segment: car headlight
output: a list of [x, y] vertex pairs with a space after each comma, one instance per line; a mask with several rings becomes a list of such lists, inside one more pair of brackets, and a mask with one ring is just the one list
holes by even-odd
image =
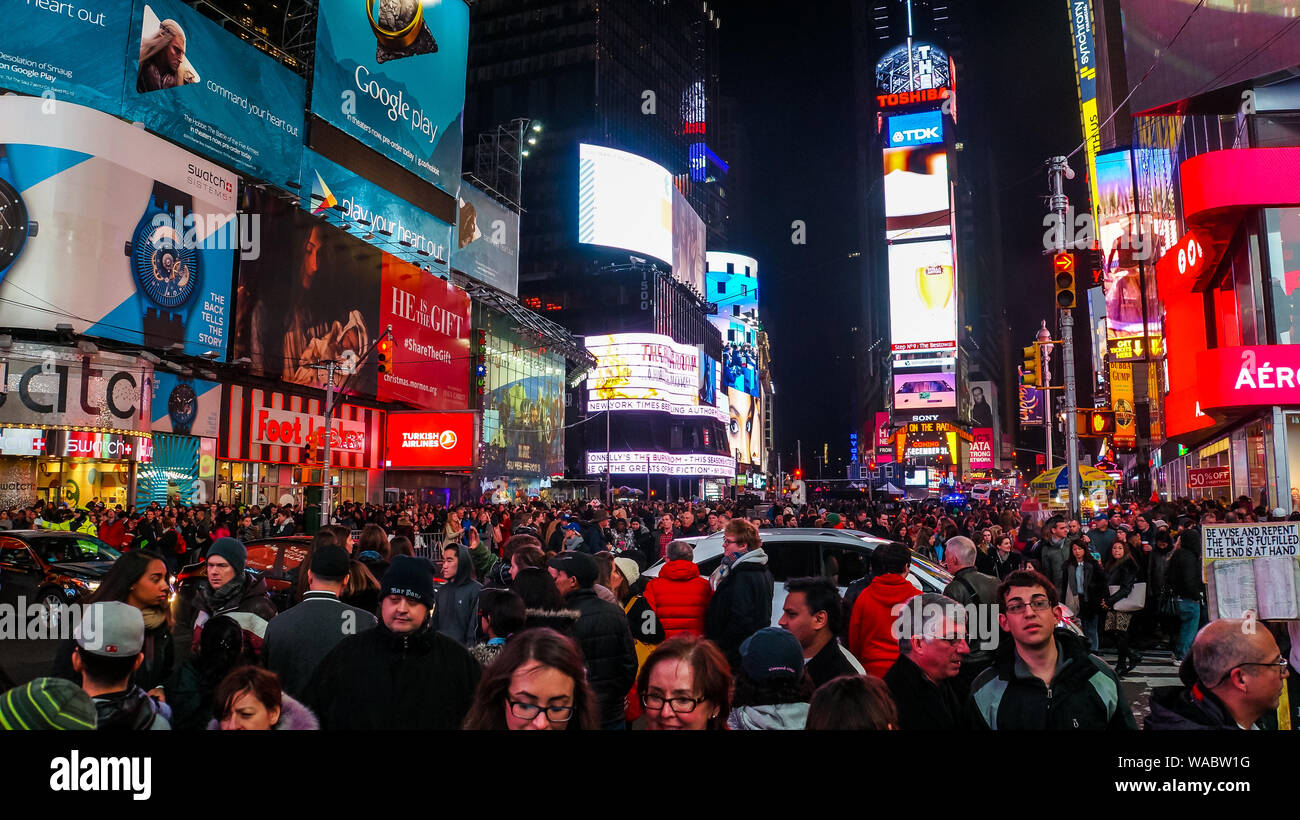
[[169, 575], [169, 586], [175, 586], [177, 580], [177, 576], [173, 575]]
[[83, 582], [87, 589], [93, 592], [97, 590], [101, 586], [101, 582], [97, 580], [89, 581]]

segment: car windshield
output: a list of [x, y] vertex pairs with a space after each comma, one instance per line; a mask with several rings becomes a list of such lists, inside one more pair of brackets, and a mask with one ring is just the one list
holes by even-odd
[[47, 537], [31, 538], [29, 542], [33, 549], [47, 562], [54, 563], [98, 561], [113, 561], [119, 557], [120, 553], [98, 539], [90, 536], [64, 537]]

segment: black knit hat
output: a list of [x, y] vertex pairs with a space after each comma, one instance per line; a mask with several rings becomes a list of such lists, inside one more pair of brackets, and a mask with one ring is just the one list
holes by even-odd
[[427, 560], [411, 556], [398, 555], [392, 561], [381, 582], [381, 596], [400, 595], [418, 601], [431, 609], [434, 604], [434, 585], [432, 568]]

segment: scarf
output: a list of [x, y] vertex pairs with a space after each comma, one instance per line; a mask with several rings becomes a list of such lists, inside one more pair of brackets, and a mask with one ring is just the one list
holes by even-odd
[[214, 590], [206, 578], [203, 582], [207, 600], [213, 615], [234, 607], [241, 598], [247, 584], [247, 576], [241, 574], [220, 588]]
[[166, 623], [168, 615], [167, 609], [164, 605], [157, 607], [152, 607], [141, 610], [146, 630], [152, 630]]

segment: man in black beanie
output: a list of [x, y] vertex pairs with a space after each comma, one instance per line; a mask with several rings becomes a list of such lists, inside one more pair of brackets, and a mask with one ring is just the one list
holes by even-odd
[[398, 555], [381, 581], [380, 623], [374, 628], [342, 640], [318, 665], [302, 699], [318, 715], [322, 729], [374, 729], [441, 730], [459, 729], [470, 707], [482, 668], [462, 645], [432, 628], [430, 614], [434, 599], [433, 569], [426, 559]]

